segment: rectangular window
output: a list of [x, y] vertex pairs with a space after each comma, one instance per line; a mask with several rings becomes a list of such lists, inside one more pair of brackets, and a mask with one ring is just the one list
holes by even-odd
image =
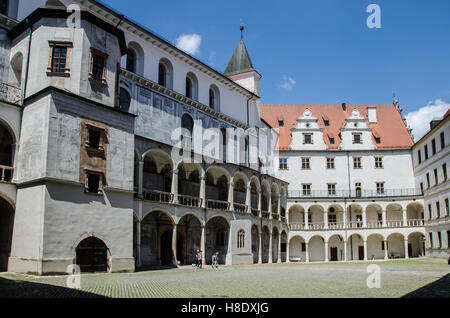
[[328, 195], [336, 195], [336, 184], [327, 184], [328, 190]]
[[432, 208], [431, 204], [428, 204], [428, 210], [429, 218], [431, 221], [432, 217]]
[[437, 218], [440, 218], [440, 202], [438, 201], [437, 200], [436, 204]]
[[428, 146], [426, 145], [424, 146], [425, 160], [429, 159], [428, 158]]
[[422, 161], [421, 152], [419, 149], [417, 153], [418, 155], [418, 161], [420, 165]]
[[72, 43], [68, 42], [49, 41], [49, 60], [47, 70], [47, 76], [58, 76], [69, 77], [70, 75], [69, 61], [70, 51], [72, 47]]
[[301, 251], [304, 252], [306, 251], [306, 245], [303, 241], [301, 244]]
[[444, 132], [441, 132], [440, 136], [441, 148], [442, 149], [446, 148], [445, 147], [445, 139]]
[[361, 157], [353, 157], [353, 168], [356, 169], [360, 169], [362, 168], [361, 161]]
[[424, 193], [423, 182], [420, 183], [421, 194], [423, 194]]
[[381, 242], [381, 250], [385, 251], [383, 250], [385, 250], [385, 245], [384, 247], [385, 244], [384, 243], [386, 242], [382, 241]]
[[430, 177], [428, 172], [426, 175], [427, 185], [428, 190], [430, 187]]
[[95, 148], [99, 148], [100, 144], [100, 131], [93, 129], [88, 129], [89, 139], [89, 147]]
[[307, 196], [311, 195], [311, 184], [302, 184], [303, 195]]
[[442, 166], [443, 174], [443, 182], [447, 181], [447, 170], [445, 162]]
[[101, 193], [102, 185], [102, 181], [101, 174], [99, 173], [92, 172], [88, 172], [86, 173], [87, 177], [87, 182], [85, 186], [85, 191], [88, 193], [96, 194], [100, 194]]
[[324, 124], [325, 126], [329, 126], [329, 120], [324, 120]]
[[375, 168], [383, 168], [383, 164], [382, 157], [375, 157]]
[[382, 220], [382, 213], [378, 213], [377, 216], [377, 220], [381, 222]]
[[384, 182], [377, 182], [376, 184], [377, 194], [384, 194]]
[[438, 238], [439, 248], [442, 248], [442, 241], [441, 232], [437, 232], [438, 236]]
[[375, 137], [375, 140], [376, 144], [380, 144], [381, 142], [381, 138], [379, 137]]
[[362, 189], [361, 184], [360, 182], [356, 182], [355, 185], [355, 189], [356, 195], [357, 197], [361, 197], [362, 193]]
[[284, 125], [284, 121], [282, 120], [278, 120], [278, 123], [280, 127], [283, 127]]
[[[449, 199], [447, 198], [446, 197], [445, 202], [446, 214], [449, 215], [450, 215]], [[450, 244], [450, 241], [449, 242]]]
[[310, 158], [308, 157], [303, 157], [301, 158], [302, 162], [302, 169], [310, 169]]
[[329, 137], [329, 140], [330, 144], [335, 144], [335, 138], [331, 137]]
[[432, 232], [429, 233], [430, 241], [430, 248], [433, 248], [433, 237]]
[[360, 133], [354, 133], [352, 134], [353, 138], [353, 144], [361, 144], [362, 142], [362, 134]]
[[436, 152], [436, 144], [435, 139], [432, 139], [432, 154], [433, 156]]
[[305, 134], [304, 132], [303, 137], [303, 144], [313, 144], [313, 141], [312, 134]]
[[334, 225], [337, 221], [336, 214], [329, 214], [328, 217], [328, 222], [330, 223], [334, 223]]
[[438, 173], [437, 169], [434, 169], [434, 171], [435, 185], [439, 184], [438, 183]]
[[90, 64], [89, 77], [90, 79], [100, 83], [106, 84], [106, 63], [108, 56], [108, 55], [93, 48], [91, 48], [91, 57]]
[[327, 164], [326, 168], [329, 169], [335, 169], [335, 164], [334, 157], [328, 157], [326, 158]]
[[286, 170], [288, 169], [287, 164], [287, 158], [280, 158], [279, 161], [279, 169], [282, 170]]

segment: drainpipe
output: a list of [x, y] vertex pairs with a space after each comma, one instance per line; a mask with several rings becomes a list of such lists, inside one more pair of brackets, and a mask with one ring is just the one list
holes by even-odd
[[30, 53], [31, 49], [32, 35], [33, 30], [32, 29], [33, 25], [31, 24], [30, 23], [28, 18], [27, 17], [26, 21], [29, 26], [30, 33], [29, 38], [28, 48], [27, 57], [27, 63], [25, 73], [24, 84], [23, 93], [21, 99], [21, 106], [23, 107], [24, 100], [26, 95], [27, 85], [29, 69]]

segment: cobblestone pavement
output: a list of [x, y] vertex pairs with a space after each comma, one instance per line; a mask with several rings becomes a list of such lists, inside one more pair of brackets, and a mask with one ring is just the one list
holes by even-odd
[[[449, 282], [443, 277], [449, 274], [449, 267], [446, 260], [422, 258], [423, 259], [364, 262], [330, 263], [310, 263], [272, 264], [237, 266], [223, 266], [218, 269], [213, 269], [209, 266], [201, 270], [189, 266], [175, 269], [148, 271], [135, 273], [99, 274], [81, 274], [81, 290], [66, 288], [67, 276], [37, 276], [8, 273], [0, 273], [0, 297], [170, 297], [174, 298], [229, 297], [245, 298], [274, 297], [292, 298], [303, 297], [398, 297], [406, 296], [435, 297], [450, 297], [449, 290], [440, 288]], [[369, 264], [378, 264], [381, 270], [381, 288], [368, 288], [366, 282], [370, 274], [366, 271]], [[425, 286], [434, 282], [438, 285], [439, 291], [431, 285], [426, 290]]]

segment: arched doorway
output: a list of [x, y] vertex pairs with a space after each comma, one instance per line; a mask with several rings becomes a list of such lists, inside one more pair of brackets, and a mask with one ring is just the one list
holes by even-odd
[[0, 197], [0, 272], [7, 271], [8, 259], [10, 255], [11, 249], [14, 220], [14, 209], [12, 205], [4, 199]]
[[218, 264], [225, 264], [228, 250], [230, 227], [228, 222], [224, 217], [218, 216], [219, 217], [214, 217], [207, 222], [206, 227], [206, 253], [205, 250], [203, 255], [207, 256], [206, 257], [206, 263], [211, 265], [211, 258], [213, 253], [218, 253]]
[[197, 217], [191, 214], [187, 214], [180, 219], [177, 226], [177, 261], [182, 265], [192, 264], [195, 263], [194, 255], [196, 250], [200, 250], [201, 246], [201, 224]]
[[288, 261], [305, 261], [306, 259], [306, 242], [303, 237], [296, 235], [290, 239], [289, 248], [289, 252], [290, 260]]
[[309, 241], [308, 247], [309, 249], [309, 259], [311, 262], [318, 261], [325, 261], [325, 241], [323, 237], [317, 235], [312, 237]]
[[253, 225], [252, 228], [251, 232], [252, 238], [252, 247], [253, 259], [253, 263], [256, 264], [258, 263], [259, 247], [259, 233], [258, 229], [256, 225]]
[[76, 263], [80, 268], [81, 272], [108, 272], [108, 249], [105, 243], [97, 237], [91, 236], [81, 241], [76, 248]]
[[358, 234], [353, 234], [348, 238], [347, 243], [347, 254], [348, 260], [364, 260], [364, 241], [362, 236]]
[[263, 246], [262, 253], [262, 262], [264, 263], [268, 263], [269, 259], [269, 251], [270, 237], [270, 233], [269, 229], [265, 226], [263, 227], [262, 236], [262, 248]]
[[278, 262], [278, 258], [279, 240], [279, 232], [277, 228], [275, 227], [274, 226], [272, 233], [272, 259], [273, 263], [277, 263]]
[[172, 231], [174, 230], [167, 230], [161, 235], [160, 242], [160, 255], [161, 265], [171, 265], [172, 263], [172, 254], [173, 256], [172, 249]]

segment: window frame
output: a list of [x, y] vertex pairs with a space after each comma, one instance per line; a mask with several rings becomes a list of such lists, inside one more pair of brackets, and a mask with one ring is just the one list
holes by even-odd
[[335, 157], [326, 157], [326, 169], [336, 169], [335, 164]]
[[327, 183], [327, 191], [328, 195], [336, 195], [336, 183]]
[[[85, 125], [87, 133], [87, 137], [85, 143], [85, 147], [90, 150], [96, 150], [94, 151], [104, 152], [105, 148], [106, 138], [106, 131], [104, 128], [98, 127], [89, 123], [85, 123]], [[99, 133], [99, 145], [98, 147], [94, 147], [90, 145], [90, 132], [91, 130]]]
[[[313, 138], [313, 134], [311, 133], [303, 133], [303, 144], [314, 144]], [[310, 142], [306, 142], [306, 136], [309, 136], [310, 138]]]
[[377, 195], [385, 194], [385, 186], [384, 188], [385, 182], [376, 182], [376, 187]]
[[311, 157], [301, 157], [301, 170], [309, 170], [311, 169], [310, 158]]
[[362, 169], [362, 157], [353, 157], [353, 169]]
[[[103, 195], [103, 180], [104, 176], [103, 172], [99, 171], [92, 170], [88, 169], [85, 169], [85, 183], [84, 192], [87, 194], [91, 195], [95, 195], [99, 196]], [[89, 176], [91, 175], [95, 175], [99, 177], [98, 191], [97, 192], [93, 192], [89, 191]]]
[[279, 170], [288, 170], [287, 158], [279, 158]]
[[[50, 77], [70, 77], [70, 61], [71, 51], [73, 47], [73, 43], [72, 42], [64, 41], [56, 41], [50, 40], [48, 41], [49, 47], [49, 58], [46, 75]], [[54, 52], [55, 48], [59, 48], [65, 48], [66, 50], [65, 63], [64, 71], [62, 72], [54, 71], [53, 66]]]
[[302, 192], [303, 196], [309, 196], [313, 195], [311, 193], [311, 186], [310, 182], [308, 185], [308, 183], [304, 183], [303, 185], [302, 183]]
[[240, 229], [237, 233], [237, 248], [240, 249], [244, 249], [245, 247], [245, 231], [242, 229]]
[[374, 157], [375, 163], [375, 169], [384, 169], [383, 161], [383, 157], [381, 156], [376, 156]]
[[[363, 144], [362, 137], [362, 133], [352, 133], [352, 143], [355, 144]], [[356, 142], [355, 137], [358, 136], [359, 138], [359, 142]]]
[[[92, 47], [90, 49], [90, 59], [89, 70], [89, 74], [88, 79], [96, 83], [104, 85], [107, 84], [107, 63], [109, 55], [99, 50]], [[103, 58], [103, 64], [102, 77], [100, 82], [98, 79], [94, 78], [94, 72], [93, 74], [94, 68], [94, 62], [95, 56], [102, 58]]]

